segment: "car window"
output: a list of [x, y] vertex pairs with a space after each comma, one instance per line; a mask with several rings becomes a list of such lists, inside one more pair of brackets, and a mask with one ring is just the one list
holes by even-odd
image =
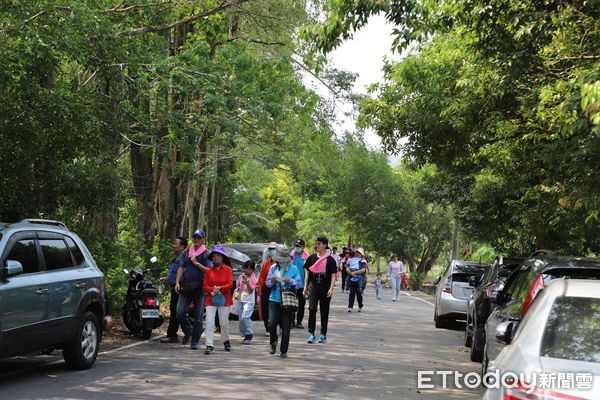
[[68, 268], [72, 268], [73, 266], [71, 255], [64, 241], [60, 239], [39, 239], [46, 264], [46, 270], [54, 270]]
[[541, 355], [547, 357], [600, 363], [600, 326], [600, 299], [579, 297], [558, 297], [554, 304], [547, 320], [541, 347]]
[[67, 236], [65, 238], [67, 245], [71, 252], [75, 261], [75, 265], [78, 266], [82, 265], [84, 263], [85, 259], [81, 251], [72, 238], [71, 238]]
[[456, 264], [454, 267], [453, 273], [470, 274], [480, 275], [484, 273], [485, 272], [488, 265], [472, 265]]
[[509, 294], [512, 300], [516, 300], [520, 299], [520, 295], [525, 290], [525, 294], [530, 285], [528, 277], [529, 275], [529, 269], [521, 269], [517, 271], [515, 276], [513, 276], [509, 284], [507, 284], [506, 293]]
[[22, 264], [24, 273], [34, 273], [40, 271], [35, 242], [32, 238], [18, 241], [14, 244], [7, 257], [8, 260], [12, 260], [20, 262]]

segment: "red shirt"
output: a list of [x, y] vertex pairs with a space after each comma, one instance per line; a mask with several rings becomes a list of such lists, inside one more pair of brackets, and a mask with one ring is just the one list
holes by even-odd
[[267, 276], [271, 266], [275, 263], [272, 261], [271, 257], [268, 257], [263, 264], [261, 268], [261, 270], [259, 274], [259, 277], [256, 288], [257, 287], [258, 294], [260, 297], [262, 290], [262, 288], [266, 281]]
[[206, 306], [213, 306], [212, 299], [212, 292], [215, 286], [221, 287], [220, 293], [224, 295], [226, 300], [225, 302], [225, 306], [230, 306], [234, 303], [232, 301], [231, 290], [233, 286], [233, 278], [232, 269], [228, 266], [223, 264], [219, 267], [210, 267], [205, 273], [203, 284], [203, 289], [207, 296], [206, 299]]

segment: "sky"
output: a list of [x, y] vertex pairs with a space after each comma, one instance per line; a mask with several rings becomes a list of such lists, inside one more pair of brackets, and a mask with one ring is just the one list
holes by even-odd
[[[338, 69], [350, 71], [358, 74], [354, 88], [355, 92], [365, 94], [369, 85], [383, 80], [383, 57], [394, 60], [399, 60], [400, 56], [396, 53], [392, 53], [391, 49], [393, 40], [392, 32], [394, 25], [388, 24], [383, 15], [371, 16], [368, 22], [362, 29], [354, 34], [352, 39], [346, 41], [329, 55], [331, 65]], [[375, 149], [380, 149], [381, 140], [373, 131], [366, 131], [365, 136], [366, 143]], [[353, 131], [355, 123], [353, 119], [346, 119], [343, 124], [334, 127], [337, 134], [341, 134], [345, 131]], [[339, 102], [338, 108], [345, 111], [352, 109], [350, 104]], [[340, 110], [340, 119], [344, 119], [343, 112]]]

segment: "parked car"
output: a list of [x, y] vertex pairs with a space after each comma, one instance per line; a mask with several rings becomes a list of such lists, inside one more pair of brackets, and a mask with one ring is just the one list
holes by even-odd
[[[256, 264], [255, 273], [257, 280], [262, 266], [267, 257], [268, 243], [232, 243], [223, 245], [227, 253], [227, 249], [232, 249], [246, 256]], [[232, 265], [234, 285], [238, 278], [243, 272], [243, 262], [239, 261], [239, 257], [230, 257]], [[257, 291], [255, 289], [255, 305], [252, 317], [253, 320], [259, 320]], [[236, 310], [232, 310], [229, 318], [236, 319], [237, 317]], [[287, 249], [286, 245], [279, 245], [282, 247]]]
[[[515, 321], [507, 321], [498, 325], [493, 340], [501, 342], [506, 345], [493, 363], [489, 365], [490, 372], [497, 372], [500, 377], [505, 373], [524, 374], [533, 374], [526, 386], [506, 388], [488, 388], [483, 400], [520, 399], [600, 399], [600, 285], [600, 281], [569, 279], [555, 279], [542, 291], [521, 322]], [[585, 379], [578, 377], [582, 373], [590, 374]], [[554, 382], [554, 387], [547, 387], [550, 382]]]
[[[600, 259], [582, 258], [563, 256], [556, 256], [552, 251], [541, 250], [534, 253], [518, 267], [516, 271], [509, 277], [503, 290], [499, 292], [496, 298], [496, 307], [487, 320], [485, 326], [485, 337], [490, 338], [495, 337], [495, 333], [501, 323], [509, 321], [520, 321], [527, 311], [538, 292], [542, 290], [554, 279], [562, 277], [569, 277], [575, 279], [600, 279]], [[482, 369], [483, 374], [487, 371], [490, 360], [494, 360], [505, 345], [495, 340], [485, 340]]]
[[471, 282], [475, 288], [474, 292], [469, 296], [467, 311], [467, 320], [465, 330], [465, 346], [470, 348], [470, 360], [478, 362], [482, 362], [485, 340], [485, 324], [494, 307], [493, 301], [496, 297], [498, 292], [502, 290], [507, 279], [516, 269], [523, 260], [523, 258], [511, 258], [500, 255], [494, 261], [479, 281], [472, 280]]
[[92, 366], [97, 356], [106, 314], [106, 301], [104, 277], [82, 240], [62, 222], [46, 220], [26, 219], [17, 223], [0, 225], [0, 357], [8, 357], [36, 351], [48, 351], [61, 348], [67, 366], [76, 369], [86, 369]]
[[453, 260], [448, 267], [443, 275], [435, 280], [437, 285], [436, 292], [434, 318], [436, 328], [445, 328], [449, 323], [458, 319], [465, 320], [467, 315], [467, 301], [474, 289], [469, 283], [471, 279], [479, 279], [490, 265], [469, 261]]

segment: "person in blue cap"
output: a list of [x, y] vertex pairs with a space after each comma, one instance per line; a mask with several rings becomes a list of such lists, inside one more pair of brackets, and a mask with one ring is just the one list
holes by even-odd
[[[203, 281], [205, 273], [212, 265], [208, 257], [208, 252], [205, 246], [206, 234], [203, 229], [197, 229], [192, 235], [193, 245], [189, 247], [183, 263], [178, 269], [176, 278], [175, 289], [180, 295], [177, 305], [177, 318], [184, 333], [182, 341], [182, 345], [187, 345], [191, 341], [191, 348], [195, 350], [199, 349], [199, 342], [202, 331], [202, 315], [204, 306], [203, 285]], [[189, 307], [193, 301], [195, 305], [194, 312], [194, 324], [192, 329], [187, 315]]]

